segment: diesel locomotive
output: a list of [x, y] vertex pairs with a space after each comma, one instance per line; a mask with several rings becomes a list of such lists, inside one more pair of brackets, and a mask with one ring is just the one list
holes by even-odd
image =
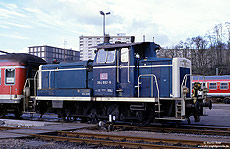
[[[131, 43], [115, 43], [117, 44], [104, 43], [95, 47], [96, 56], [94, 60], [83, 61], [67, 63], [40, 65], [38, 70], [34, 75], [33, 81], [27, 81], [23, 80], [24, 91], [21, 100], [23, 112], [31, 113], [36, 112], [42, 115], [46, 112], [56, 113], [60, 117], [67, 121], [72, 121], [76, 119], [86, 122], [96, 123], [105, 120], [127, 122], [137, 125], [147, 125], [152, 122], [159, 121], [181, 121], [189, 119], [190, 116], [194, 116], [195, 121], [199, 121], [204, 112], [204, 107], [210, 107], [211, 103], [204, 103], [206, 91], [199, 87], [199, 92], [203, 93], [192, 95], [191, 70], [191, 61], [185, 58], [157, 58], [156, 51], [161, 47], [153, 42], [133, 42]], [[1, 80], [6, 80], [3, 75]], [[29, 82], [33, 82], [31, 86]], [[197, 91], [196, 87], [194, 90]]]

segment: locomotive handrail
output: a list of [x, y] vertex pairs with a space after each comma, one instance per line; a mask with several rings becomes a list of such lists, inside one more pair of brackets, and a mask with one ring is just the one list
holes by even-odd
[[127, 75], [128, 79], [128, 83], [130, 83], [130, 48], [128, 48], [128, 77]]
[[50, 80], [51, 76], [51, 72], [53, 71], [49, 71], [49, 89], [51, 89], [51, 78]]
[[[151, 86], [153, 86], [153, 77], [154, 77], [157, 89], [158, 95], [158, 100], [159, 98], [159, 89], [156, 75], [152, 74], [142, 74], [144, 75], [139, 75], [138, 80], [138, 97], [139, 97], [140, 83], [141, 85], [140, 81], [140, 77], [151, 76]], [[152, 87], [151, 93], [151, 97], [153, 97], [153, 89]]]
[[160, 100], [159, 89], [156, 75], [152, 74], [142, 74], [144, 75], [139, 75], [138, 78], [138, 96], [139, 98], [140, 84], [141, 84], [140, 81], [140, 77], [151, 76], [151, 86], [152, 88], [151, 93], [151, 97], [153, 97], [153, 77], [154, 77], [157, 90], [158, 96], [157, 95], [158, 101], [158, 109], [160, 112], [160, 102], [159, 98]]
[[37, 86], [36, 82], [36, 78], [38, 73], [40, 70], [37, 70], [34, 76], [34, 96], [38, 95], [37, 94], [36, 89], [37, 89], [36, 85]]
[[[23, 103], [24, 101], [23, 106], [23, 111], [26, 112], [26, 99], [27, 98], [26, 95], [27, 97], [26, 93], [27, 95], [26, 90], [27, 83], [28, 85], [29, 89], [31, 85], [30, 81], [35, 79], [33, 78], [27, 78], [25, 82], [23, 90], [24, 94]], [[37, 92], [34, 92], [34, 96], [35, 94]], [[35, 89], [35, 91], [36, 91], [36, 90]], [[30, 94], [30, 96], [31, 96], [31, 95]], [[28, 101], [27, 100], [27, 102], [28, 102]]]
[[[181, 98], [183, 94], [182, 92], [183, 90], [183, 86], [185, 86], [186, 88], [186, 84], [187, 82], [188, 76], [193, 77], [197, 76], [198, 77], [203, 77], [203, 82], [205, 80], [205, 76], [199, 75], [186, 74], [183, 79], [183, 80], [181, 84]], [[203, 90], [203, 85], [201, 87]], [[184, 84], [185, 85], [183, 85], [183, 84]]]
[[[119, 72], [120, 74], [119, 69], [120, 69], [119, 64], [119, 57], [117, 56], [117, 63], [116, 65], [117, 69], [117, 83], [120, 83], [119, 76]], [[117, 49], [117, 54], [118, 55], [120, 54], [118, 52], [120, 51], [118, 50]]]

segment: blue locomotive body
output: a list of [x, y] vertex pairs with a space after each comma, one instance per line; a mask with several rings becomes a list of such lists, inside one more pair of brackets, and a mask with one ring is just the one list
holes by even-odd
[[84, 96], [82, 97], [92, 96], [91, 94], [92, 86], [91, 88], [92, 76], [91, 79], [88, 79], [89, 74], [87, 69], [90, 64], [86, 61], [87, 62], [62, 63], [64, 64], [54, 64], [39, 66], [42, 67], [42, 73], [39, 79], [39, 88], [37, 92], [37, 96], [54, 96], [59, 97], [57, 96], [64, 97], [77, 97]]
[[[115, 44], [104, 44], [97, 46], [97, 52], [94, 61], [86, 61], [71, 63], [67, 63], [44, 65], [40, 66], [38, 73], [38, 85], [37, 94], [35, 98], [42, 113], [51, 109], [65, 118], [69, 119], [73, 117], [80, 117], [84, 120], [89, 120], [93, 122], [100, 120], [108, 119], [109, 115], [113, 115], [116, 120], [129, 120], [144, 124], [148, 123], [154, 120], [184, 120], [195, 113], [193, 109], [194, 102], [191, 96], [191, 81], [189, 76], [191, 75], [191, 63], [188, 59], [182, 58], [156, 58], [156, 51], [160, 46], [152, 42], [141, 42], [143, 43]], [[68, 109], [67, 112], [60, 112], [64, 110]], [[203, 114], [199, 110], [199, 115]]]
[[[84, 93], [75, 93], [76, 89], [91, 89], [87, 95], [93, 97], [138, 97], [138, 76], [139, 78], [139, 97], [156, 97], [158, 96], [156, 84], [159, 88], [159, 96], [162, 97], [169, 98], [173, 97], [173, 88], [177, 88], [180, 93], [180, 86], [186, 74], [190, 74], [190, 61], [182, 58], [156, 58], [155, 48], [151, 48], [150, 57], [147, 55], [143, 55], [144, 59], [134, 57], [134, 52], [137, 45], [139, 46], [147, 43], [141, 43], [137, 44], [123, 44], [129, 55], [124, 55], [131, 60], [126, 59], [122, 60], [116, 56], [120, 54], [115, 47], [108, 46], [110, 50], [99, 49], [99, 54], [97, 54], [94, 62], [86, 61], [71, 63], [66, 63], [45, 65], [41, 66], [40, 81], [40, 85], [38, 91], [37, 96], [77, 96], [84, 96]], [[179, 70], [179, 74], [174, 77], [174, 79], [180, 79], [180, 84], [173, 85], [173, 72], [174, 68]], [[178, 62], [182, 60], [187, 62], [189, 66], [173, 66], [173, 60]], [[154, 80], [152, 74], [156, 76], [157, 80]], [[121, 49], [121, 52], [123, 47], [119, 46], [118, 50]], [[190, 89], [190, 83], [186, 86]], [[154, 43], [150, 43], [146, 46], [153, 47], [149, 45]], [[130, 47], [130, 52], [127, 47]], [[145, 51], [148, 55], [148, 51]], [[68, 94], [64, 93], [68, 91]], [[178, 95], [174, 97], [179, 97]]]

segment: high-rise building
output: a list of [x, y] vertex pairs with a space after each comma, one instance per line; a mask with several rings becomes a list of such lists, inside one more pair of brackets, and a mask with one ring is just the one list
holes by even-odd
[[[94, 50], [96, 49], [92, 48], [90, 48], [97, 45], [103, 43], [104, 39], [104, 37], [102, 36], [83, 36], [83, 35], [79, 37], [79, 42], [80, 56], [80, 60], [89, 60], [89, 59], [93, 60], [95, 55]], [[123, 33], [119, 34], [116, 35], [118, 36], [110, 36], [110, 43], [120, 42], [129, 43], [131, 42], [131, 36], [127, 36]]]
[[30, 54], [43, 58], [47, 63], [51, 63], [55, 60], [59, 62], [72, 62], [79, 61], [80, 59], [80, 53], [81, 52], [70, 49], [66, 49], [60, 48], [45, 45], [43, 46], [35, 46], [29, 47], [29, 54]]

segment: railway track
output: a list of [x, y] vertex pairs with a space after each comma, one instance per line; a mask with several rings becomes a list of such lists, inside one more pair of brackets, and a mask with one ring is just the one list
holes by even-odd
[[[132, 148], [196, 148], [203, 147], [206, 145], [204, 141], [181, 140], [177, 139], [162, 139], [150, 137], [137, 137], [129, 136], [113, 135], [103, 134], [89, 133], [69, 132], [64, 131], [60, 131], [56, 133], [51, 135], [52, 134], [36, 134], [30, 135], [44, 140], [45, 140], [66, 141], [78, 143], [82, 143], [83, 142], [87, 144], [91, 144], [99, 146], [116, 146]], [[218, 145], [220, 145], [223, 147], [229, 147], [230, 143], [222, 143]]]
[[[192, 134], [205, 135], [209, 135], [226, 136], [230, 136], [230, 128], [228, 127], [218, 127], [212, 126], [188, 125], [163, 125], [165, 126], [159, 125], [154, 125], [147, 127], [140, 127], [128, 125], [123, 125], [116, 124], [112, 125], [106, 125], [105, 127], [109, 130], [123, 131], [127, 130], [140, 131], [157, 132], [162, 133], [179, 133]], [[39, 119], [41, 120], [38, 121], [42, 121], [46, 122], [46, 120]], [[12, 127], [8, 127], [8, 129], [13, 129]], [[32, 120], [30, 121], [34, 121], [36, 120]], [[57, 120], [56, 122], [58, 122]], [[1, 126], [0, 128], [1, 130]], [[6, 126], [5, 128], [7, 128]]]
[[[80, 144], [86, 144], [100, 146], [115, 146], [133, 148], [190, 148], [211, 147], [230, 147], [230, 143], [226, 142], [208, 142], [201, 140], [196, 140], [174, 139], [169, 139], [155, 138], [154, 136], [148, 137], [133, 136], [113, 134], [103, 134], [99, 132], [99, 133], [80, 132], [60, 131], [55, 131], [51, 132], [39, 134], [33, 133], [28, 134], [29, 133], [17, 132], [20, 134], [26, 134], [30, 137], [33, 137], [38, 138], [43, 140], [62, 141], [74, 142]], [[33, 128], [23, 128], [11, 127], [7, 127], [3, 126], [5, 127], [0, 127], [0, 130], [24, 129], [26, 129], [30, 130], [31, 129], [36, 130]], [[139, 128], [142, 129], [147, 129], [147, 127], [143, 128]], [[38, 130], [45, 130], [43, 129], [35, 129]]]
[[194, 126], [190, 125], [184, 126], [183, 125], [179, 126], [175, 127], [177, 126], [168, 125], [170, 126], [157, 126], [145, 127], [141, 127], [126, 125], [113, 125], [111, 126], [107, 126], [112, 130], [118, 130], [122, 131], [126, 130], [143, 131], [153, 132], [168, 133], [181, 133], [192, 134], [207, 135], [211, 135], [226, 136], [230, 136], [230, 128], [228, 127], [223, 127], [205, 126]]

